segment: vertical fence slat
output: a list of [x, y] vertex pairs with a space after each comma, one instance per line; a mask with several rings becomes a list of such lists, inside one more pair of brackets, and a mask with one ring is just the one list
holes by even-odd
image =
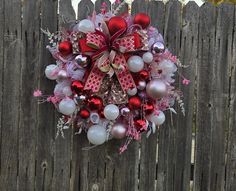
[[234, 26], [233, 39], [233, 43], [231, 51], [231, 56], [232, 54], [231, 61], [231, 73], [230, 100], [230, 105], [229, 110], [230, 108], [229, 121], [229, 129], [227, 156], [226, 186], [226, 191], [231, 191], [236, 190], [236, 124], [236, 114], [235, 116], [236, 110], [236, 33], [235, 35], [236, 27], [236, 21], [235, 23], [236, 17], [236, 8], [234, 5], [234, 16], [232, 15], [234, 19]]
[[[53, 158], [55, 150], [54, 146], [55, 130], [56, 125], [55, 120], [55, 112], [54, 108], [52, 104], [40, 104], [37, 119], [38, 119], [37, 136], [37, 150], [36, 183], [36, 190], [52, 190], [53, 163]], [[50, 63], [56, 62], [52, 58], [48, 50], [45, 48], [48, 43], [47, 36], [41, 33], [40, 40], [41, 40], [40, 44], [40, 48], [39, 59], [40, 57], [39, 79], [40, 86], [44, 94], [50, 95], [53, 90], [55, 84], [51, 81], [45, 78], [44, 71], [46, 66]], [[41, 28], [45, 29], [49, 29], [51, 32], [55, 32], [57, 29], [57, 12], [58, 2], [53, 0], [41, 0]]]
[[94, 10], [94, 5], [91, 0], [81, 0], [78, 5], [78, 19], [81, 20], [87, 18], [89, 16], [91, 16]]
[[182, 29], [181, 42], [180, 55], [179, 57], [183, 65], [189, 65], [189, 68], [180, 69], [180, 73], [192, 82], [186, 88], [182, 83], [182, 78], [179, 79], [179, 88], [183, 93], [184, 97], [183, 98], [185, 110], [185, 117], [182, 113], [178, 105], [178, 115], [176, 132], [175, 137], [175, 162], [174, 185], [174, 190], [179, 191], [189, 191], [190, 187], [190, 179], [191, 157], [191, 147], [193, 122], [194, 104], [194, 97], [195, 79], [197, 60], [198, 33], [198, 28], [199, 8], [195, 2], [190, 2], [183, 8], [182, 19]]
[[108, 0], [96, 0], [95, 5], [95, 10], [97, 14], [101, 13], [102, 4], [105, 3], [106, 3], [106, 7], [107, 5], [106, 9], [107, 11], [111, 10], [111, 2]]
[[1, 165], [0, 190], [17, 190], [17, 184], [18, 162], [18, 132], [19, 122], [20, 90], [21, 50], [22, 46], [21, 41], [21, 1], [15, 0], [10, 1], [4, 0], [5, 9], [4, 16], [5, 20], [4, 33], [4, 58], [3, 81], [2, 111], [5, 113], [2, 113], [2, 122], [1, 120], [2, 129], [1, 138], [2, 136], [1, 153]]
[[22, 49], [21, 58], [22, 62], [21, 69], [21, 85], [20, 106], [21, 110], [20, 115], [19, 138], [19, 177], [18, 186], [20, 190], [33, 190], [34, 188], [35, 175], [36, 145], [36, 134], [37, 120], [35, 116], [37, 116], [37, 104], [34, 99], [32, 95], [34, 89], [37, 88], [38, 78], [39, 56], [40, 15], [40, 5], [39, 1], [28, 0], [24, 2], [22, 9]]
[[212, 118], [212, 90], [213, 68], [214, 64], [215, 64], [213, 59], [214, 55], [215, 39], [216, 15], [216, 11], [214, 6], [206, 2], [200, 9], [199, 40], [198, 57], [199, 55], [198, 70], [198, 75], [197, 84], [198, 82], [197, 91], [197, 119], [196, 150], [195, 168], [194, 181], [194, 190], [198, 191], [203, 190], [210, 191], [210, 167], [211, 163], [212, 139], [212, 127], [213, 123]]

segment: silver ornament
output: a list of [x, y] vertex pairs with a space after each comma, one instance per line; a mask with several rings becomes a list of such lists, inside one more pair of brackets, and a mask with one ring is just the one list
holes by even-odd
[[126, 132], [127, 130], [124, 124], [120, 123], [117, 123], [113, 125], [111, 130], [111, 134], [114, 138], [119, 139], [121, 139], [125, 137], [126, 136]]
[[84, 56], [80, 55], [77, 55], [75, 58], [76, 63], [82, 67], [86, 67], [88, 64], [88, 58]]
[[58, 73], [57, 77], [60, 81], [60, 79], [64, 79], [68, 77], [67, 72], [64, 70], [60, 70]]
[[146, 89], [147, 94], [151, 97], [155, 99], [163, 97], [166, 93], [167, 91], [167, 87], [165, 83], [161, 80], [157, 79], [153, 79], [155, 80], [152, 80], [147, 84]]
[[146, 82], [144, 81], [139, 81], [137, 88], [140, 90], [144, 90], [146, 86]]
[[155, 42], [152, 46], [152, 53], [154, 54], [163, 53], [165, 51], [165, 47], [163, 43], [161, 42]]
[[126, 116], [130, 113], [130, 109], [126, 107], [121, 109], [121, 114], [122, 116]]

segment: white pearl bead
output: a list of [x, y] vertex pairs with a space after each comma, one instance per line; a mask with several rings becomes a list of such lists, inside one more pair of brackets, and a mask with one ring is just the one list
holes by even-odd
[[128, 60], [127, 62], [129, 70], [132, 72], [136, 73], [140, 71], [144, 68], [144, 64], [143, 59], [139, 56], [134, 55], [136, 56], [131, 56]]
[[57, 79], [57, 73], [58, 69], [59, 69], [57, 65], [53, 64], [49, 65], [48, 65], [45, 70], [45, 74], [48, 79], [53, 80]]
[[92, 21], [88, 19], [83, 19], [85, 20], [81, 20], [76, 26], [75, 24], [74, 30], [79, 31], [84, 33], [93, 32], [95, 31], [95, 27], [93, 22]]
[[87, 137], [89, 141], [90, 142], [95, 145], [100, 145], [104, 143], [105, 142], [107, 137], [106, 130], [103, 126], [98, 125], [94, 125], [90, 127], [89, 128], [87, 133]]
[[149, 116], [148, 115], [148, 120], [149, 120], [155, 124], [155, 125], [159, 125], [158, 126], [163, 124], [165, 120], [165, 115], [162, 111], [158, 110], [160, 111], [156, 111], [160, 114], [156, 114], [154, 113]]
[[142, 57], [144, 62], [147, 63], [151, 63], [153, 60], [153, 54], [149, 52], [145, 52], [147, 53], [144, 53]]
[[107, 105], [104, 109], [104, 116], [107, 118], [105, 119], [111, 120], [115, 120], [119, 115], [119, 109], [116, 105], [112, 104]]
[[76, 107], [75, 103], [72, 99], [68, 98], [64, 98], [59, 104], [59, 110], [62, 114], [66, 115], [70, 115], [73, 114], [76, 109]]

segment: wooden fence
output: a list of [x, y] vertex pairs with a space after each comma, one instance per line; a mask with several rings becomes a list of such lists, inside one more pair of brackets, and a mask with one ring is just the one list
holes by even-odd
[[[169, 49], [179, 56], [183, 64], [190, 65], [183, 73], [192, 82], [187, 88], [179, 83], [179, 87], [183, 90], [186, 112], [185, 118], [180, 112], [173, 118], [174, 126], [168, 121], [155, 135], [151, 135], [149, 139], [143, 137], [141, 143], [132, 143], [127, 152], [121, 155], [117, 153], [120, 141], [112, 141], [93, 150], [82, 151], [83, 147], [88, 146], [88, 142], [84, 135], [74, 135], [73, 130], [68, 130], [65, 135], [65, 139], [61, 138], [55, 139], [56, 129], [56, 124], [58, 116], [51, 105], [47, 104], [38, 105], [32, 95], [33, 90], [38, 87], [48, 94], [52, 92], [54, 84], [44, 77], [44, 68], [54, 60], [45, 48], [48, 39], [41, 33], [40, 28], [56, 31], [62, 24], [62, 17], [73, 20], [75, 16], [70, 0], [60, 0], [59, 5], [57, 0], [0, 0], [0, 117], [0, 145], [0, 191], [67, 191], [71, 190], [80, 191], [190, 191], [190, 182], [193, 182], [193, 191], [236, 191], [236, 32], [236, 6], [226, 4], [216, 7], [205, 3], [200, 9], [194, 2], [190, 2], [184, 7], [177, 1], [171, 1], [166, 4], [156, 1], [134, 0], [131, 10], [132, 14], [143, 11], [150, 14], [153, 23], [163, 34]], [[95, 7], [90, 0], [82, 0], [78, 6], [78, 19], [86, 18], [94, 9], [99, 10], [99, 5], [104, 1], [110, 5], [108, 0], [96, 0]], [[193, 172], [191, 179], [191, 153], [194, 153]], [[195, 147], [192, 148], [192, 134], [195, 141]]]

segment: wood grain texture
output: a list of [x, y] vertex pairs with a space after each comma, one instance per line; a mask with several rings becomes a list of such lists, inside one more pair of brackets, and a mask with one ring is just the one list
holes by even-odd
[[[0, 190], [17, 190], [18, 163], [18, 151], [19, 141], [18, 137], [19, 129], [20, 95], [21, 63], [21, 53], [22, 49], [21, 36], [21, 2], [17, 0], [10, 1], [4, 0], [4, 16], [5, 20], [4, 25], [4, 56], [3, 80], [2, 105], [2, 109], [1, 132], [2, 130], [1, 137], [1, 167], [0, 186]], [[11, 6], [13, 2], [14, 6]]]
[[81, 20], [87, 18], [89, 16], [91, 16], [94, 10], [94, 5], [91, 0], [81, 0], [78, 5], [78, 20]]

